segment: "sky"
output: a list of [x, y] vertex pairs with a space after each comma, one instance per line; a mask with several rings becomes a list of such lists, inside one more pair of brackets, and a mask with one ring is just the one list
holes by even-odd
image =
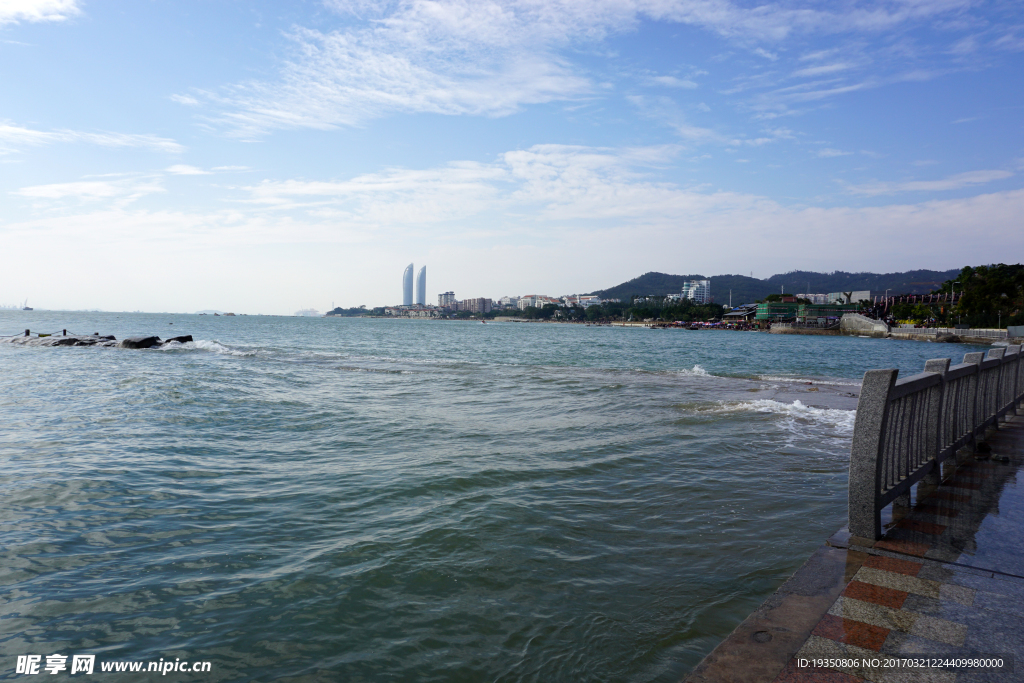
[[1024, 7], [1021, 2], [960, 0], [594, 0], [172, 1], [0, 0], [0, 305], [22, 302], [38, 308], [290, 314], [299, 309], [400, 304], [405, 265], [427, 266], [427, 302], [449, 289], [459, 298], [582, 293], [615, 285], [645, 272], [768, 275], [796, 270], [886, 272], [1020, 261], [1024, 250]]

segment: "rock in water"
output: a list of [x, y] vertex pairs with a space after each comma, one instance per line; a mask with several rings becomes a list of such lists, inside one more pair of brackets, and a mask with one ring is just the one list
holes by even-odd
[[194, 341], [192, 335], [184, 335], [182, 336], [174, 337], [166, 340], [163, 342], [164, 344], [172, 342], [185, 343]]
[[127, 338], [121, 341], [119, 346], [123, 348], [136, 349], [145, 349], [160, 345], [161, 341], [159, 337], [155, 336], [150, 336], [146, 337], [139, 337]]

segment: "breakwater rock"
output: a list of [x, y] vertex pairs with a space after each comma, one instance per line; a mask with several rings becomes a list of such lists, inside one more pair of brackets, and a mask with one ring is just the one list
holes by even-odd
[[173, 342], [182, 343], [192, 342], [194, 338], [190, 335], [184, 335], [164, 340], [156, 336], [134, 337], [125, 339], [119, 342], [113, 335], [45, 335], [31, 336], [27, 334], [0, 338], [0, 343], [7, 343], [23, 346], [42, 347], [83, 346], [115, 347], [133, 349], [158, 348]]

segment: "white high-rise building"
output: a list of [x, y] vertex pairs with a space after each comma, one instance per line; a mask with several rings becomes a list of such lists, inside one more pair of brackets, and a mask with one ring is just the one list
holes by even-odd
[[687, 299], [691, 300], [699, 304], [706, 304], [710, 302], [710, 280], [694, 280], [685, 282], [682, 288], [681, 297]]
[[413, 280], [414, 264], [410, 263], [406, 268], [403, 275], [403, 305], [408, 306], [413, 305]]
[[426, 304], [426, 266], [422, 266], [419, 272], [416, 281], [416, 294], [415, 303], [422, 306]]

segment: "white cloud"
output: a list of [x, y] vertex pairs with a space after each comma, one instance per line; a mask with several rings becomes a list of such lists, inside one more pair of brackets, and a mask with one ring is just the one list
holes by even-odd
[[855, 194], [874, 196], [907, 192], [929, 192], [952, 191], [1008, 178], [1015, 175], [1009, 171], [999, 170], [981, 170], [962, 173], [941, 179], [924, 181], [878, 182], [857, 185], [848, 185], [846, 189]]
[[804, 68], [793, 72], [793, 76], [802, 77], [812, 77], [844, 71], [850, 69], [854, 65], [843, 62]]
[[[575, 48], [632, 29], [644, 19], [694, 25], [744, 43], [779, 42], [794, 34], [878, 33], [903, 24], [968, 9], [970, 0], [899, 1], [879, 0], [838, 5], [836, 10], [821, 9], [819, 4], [768, 3], [750, 9], [725, 0], [596, 0], [584, 4], [573, 0], [411, 0], [389, 3], [338, 0], [327, 4], [347, 16], [349, 27], [328, 32], [296, 27], [291, 35], [294, 49], [276, 79], [245, 81], [214, 94], [199, 95], [222, 112], [216, 117], [242, 135], [258, 134], [272, 128], [353, 126], [392, 113], [424, 112], [451, 115], [507, 116], [526, 105], [588, 98], [603, 89], [572, 58]], [[670, 87], [693, 88], [695, 82], [662, 75], [649, 81]], [[804, 69], [805, 75], [837, 72], [847, 67], [840, 62]], [[805, 98], [824, 97], [860, 87], [852, 86], [801, 95]], [[753, 44], [752, 51], [774, 61], [781, 55]], [[175, 100], [192, 106], [197, 97], [180, 95]]]
[[211, 173], [209, 172], [197, 167], [183, 164], [171, 165], [166, 170], [166, 172], [176, 175], [206, 175]]
[[852, 154], [852, 152], [844, 152], [844, 151], [831, 148], [825, 148], [817, 152], [818, 157], [826, 158], [830, 158], [844, 156]]
[[7, 23], [53, 21], [61, 21], [79, 14], [80, 10], [77, 0], [1, 0], [0, 5], [0, 26]]
[[51, 131], [42, 131], [0, 122], [0, 143], [6, 143], [12, 147], [31, 146], [58, 143], [69, 143], [82, 142], [110, 147], [127, 147], [146, 148], [156, 151], [168, 153], [178, 153], [184, 150], [183, 146], [171, 139], [152, 135], [105, 132], [88, 132], [63, 129]]
[[173, 94], [169, 96], [171, 100], [180, 104], [188, 106], [199, 106], [199, 100], [194, 97], [185, 95]]
[[[737, 272], [770, 262], [776, 271], [808, 267], [807, 254], [827, 254], [809, 265], [817, 269], [892, 270], [991, 262], [1024, 249], [1018, 218], [1024, 211], [1024, 189], [961, 198], [867, 207], [786, 205], [762, 196], [662, 181], [661, 169], [684, 151], [678, 146], [613, 149], [557, 145], [543, 145], [505, 152], [490, 163], [457, 162], [426, 169], [393, 169], [334, 180], [267, 181], [231, 191], [244, 200], [216, 210], [187, 209], [187, 196], [169, 195], [170, 210], [128, 207], [130, 194], [162, 190], [153, 179], [114, 178], [22, 188], [18, 195], [44, 207], [40, 217], [5, 223], [0, 235], [0, 251], [27, 255], [0, 274], [0, 285], [53, 264], [72, 270], [88, 263], [118, 278], [139, 265], [156, 273], [209, 260], [217, 268], [194, 268], [184, 287], [196, 297], [236, 290], [242, 310], [268, 312], [283, 283], [295, 279], [294, 292], [309, 292], [309, 277], [326, 278], [325, 291], [360, 297], [356, 304], [380, 305], [394, 303], [400, 268], [416, 253], [417, 264], [426, 259], [437, 282], [486, 297], [535, 289], [554, 293], [608, 285], [651, 269], [678, 273], [681, 254], [692, 271]], [[548, 260], [525, 258], [524, 248], [535, 255], [538, 243], [548, 252], [567, 256], [553, 269]], [[950, 253], [949, 241], [966, 232], [985, 234], [990, 239], [969, 241]], [[856, 234], [859, 238], [837, 252], [834, 248], [835, 234]], [[116, 308], [101, 290], [95, 290], [91, 307]], [[953, 176], [953, 184], [965, 188], [983, 177]], [[147, 301], [164, 301], [162, 288], [145, 291]], [[291, 312], [300, 306], [281, 304], [280, 312]], [[272, 282], [261, 274], [274, 267]], [[58, 201], [82, 198], [82, 205]]]
[[145, 195], [164, 191], [163, 187], [153, 180], [97, 181], [83, 181], [32, 186], [19, 189], [13, 193], [30, 199], [49, 200], [76, 199], [80, 201], [119, 200], [133, 201]]
[[653, 85], [676, 88], [692, 89], [698, 87], [697, 83], [688, 79], [682, 79], [672, 76], [657, 76], [647, 79]]

